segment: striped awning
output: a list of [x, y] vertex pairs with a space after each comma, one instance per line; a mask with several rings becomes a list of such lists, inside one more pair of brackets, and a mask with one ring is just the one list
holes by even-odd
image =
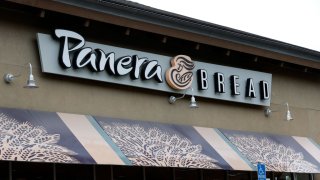
[[320, 161], [320, 149], [319, 145], [310, 138], [293, 136], [288, 136], [260, 133], [227, 130], [219, 129], [225, 136], [241, 154], [245, 157], [256, 167], [259, 161], [265, 164], [268, 171], [281, 172], [289, 172], [312, 173], [319, 173]]
[[257, 162], [264, 162], [268, 170], [292, 172], [307, 172], [318, 173], [320, 165], [320, 150], [317, 144], [308, 138], [271, 135], [237, 131], [209, 128], [168, 124], [112, 118], [54, 112], [47, 112], [16, 109], [0, 108], [0, 160], [64, 163], [99, 164], [143, 166], [173, 167], [238, 170], [255, 171]]

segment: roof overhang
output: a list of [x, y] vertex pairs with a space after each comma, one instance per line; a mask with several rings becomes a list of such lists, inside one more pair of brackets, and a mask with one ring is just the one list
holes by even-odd
[[229, 50], [233, 50], [282, 61], [313, 68], [320, 69], [320, 52], [282, 42], [230, 28], [194, 19], [160, 10], [129, 1], [117, 0], [110, 0], [106, 1], [100, 0], [56, 0], [52, 1], [32, 0], [9, 0], [9, 1], [39, 8], [68, 14], [92, 20], [109, 23], [154, 33], [161, 34], [195, 42], [221, 47]]

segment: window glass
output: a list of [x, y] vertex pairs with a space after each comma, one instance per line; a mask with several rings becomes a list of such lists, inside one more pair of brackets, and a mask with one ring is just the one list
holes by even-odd
[[96, 180], [111, 180], [111, 166], [103, 165], [95, 165], [95, 168]]
[[174, 169], [175, 171], [175, 180], [200, 180], [201, 178], [201, 170], [199, 169], [180, 168], [176, 168]]
[[147, 167], [146, 166], [145, 171], [146, 180], [173, 180], [173, 168], [165, 167]]
[[226, 178], [227, 171], [223, 170], [216, 170], [206, 169], [202, 171], [203, 175], [203, 180], [225, 180]]
[[[95, 175], [96, 180], [156, 180], [210, 180], [246, 180], [257, 179], [257, 172], [237, 171], [214, 170], [206, 169], [174, 168], [166, 167], [142, 167], [128, 166], [92, 165], [64, 164], [41, 163], [25, 162], [12, 162], [0, 161], [0, 167], [1, 171], [0, 176], [0, 180], [9, 180], [9, 168], [10, 162], [12, 169], [12, 180], [54, 180], [54, 167], [55, 165], [56, 180], [63, 180], [67, 179], [78, 180], [93, 180]], [[312, 179], [310, 174], [300, 173], [272, 172], [267, 172], [267, 178], [271, 180], [310, 180]]]
[[274, 172], [274, 179], [277, 180], [293, 180], [293, 178], [292, 173], [284, 172]]
[[249, 180], [251, 179], [251, 175], [250, 172], [246, 171], [228, 171], [228, 180]]
[[45, 163], [27, 162], [12, 162], [12, 179], [15, 180], [53, 180], [53, 164], [49, 163]]
[[311, 174], [301, 173], [295, 173], [293, 174], [294, 180], [311, 180], [312, 179], [312, 175]]
[[113, 180], [143, 180], [143, 171], [142, 167], [128, 166], [112, 166], [113, 172]]
[[76, 180], [92, 180], [93, 178], [93, 166], [91, 165], [86, 165], [68, 164], [56, 164], [56, 180], [65, 180], [69, 179]]
[[9, 180], [9, 162], [4, 161], [0, 161], [0, 171], [1, 169], [0, 173], [1, 171], [0, 176], [0, 180]]

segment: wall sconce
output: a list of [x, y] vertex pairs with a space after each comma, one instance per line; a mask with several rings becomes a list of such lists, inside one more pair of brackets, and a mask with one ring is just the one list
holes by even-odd
[[130, 28], [127, 28], [125, 32], [125, 35], [128, 36], [129, 36], [131, 32]]
[[[189, 106], [191, 108], [198, 108], [198, 106], [195, 99], [193, 92], [193, 88], [191, 88], [192, 95], [191, 98]], [[185, 97], [186, 93], [188, 90], [188, 88], [185, 93], [180, 97], [170, 96], [169, 99], [169, 103], [172, 104], [176, 102], [176, 100], [181, 99]]]
[[167, 37], [163, 37], [162, 42], [163, 43], [165, 44], [167, 41]]
[[89, 27], [90, 25], [90, 20], [86, 19], [88, 20], [85, 20], [85, 21], [83, 25], [85, 26], [83, 27]]
[[40, 14], [38, 15], [42, 18], [46, 17], [45, 16], [45, 10], [41, 10]]
[[[29, 74], [26, 85], [25, 84], [24, 88], [38, 88], [38, 86], [36, 84], [34, 77], [32, 73], [32, 67], [31, 63], [28, 63], [29, 67]], [[14, 75], [10, 73], [6, 73], [4, 76], [4, 81], [9, 84], [16, 78], [22, 75], [20, 74]]]
[[227, 49], [226, 56], [230, 56], [231, 52], [232, 51], [228, 50]]
[[[283, 105], [286, 105], [286, 120], [289, 121], [293, 120], [293, 118], [291, 112], [290, 112], [288, 103], [287, 102]], [[272, 110], [268, 107], [264, 109], [264, 113], [266, 117], [267, 117], [271, 116], [272, 112], [279, 112], [277, 111]]]
[[196, 44], [195, 49], [198, 50], [200, 49], [200, 44]]
[[289, 109], [289, 106], [287, 102], [286, 104], [287, 109], [286, 114], [286, 120], [289, 121], [293, 120], [293, 118]]

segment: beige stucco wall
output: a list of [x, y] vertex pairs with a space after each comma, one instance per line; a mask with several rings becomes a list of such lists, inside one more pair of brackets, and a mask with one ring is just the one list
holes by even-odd
[[[320, 79], [302, 72], [290, 72], [287, 68], [277, 72], [269, 72], [273, 74], [272, 93], [272, 101], [271, 108], [278, 111], [273, 113], [271, 117], [265, 118], [263, 111], [263, 107], [239, 104], [214, 100], [198, 99], [199, 109], [188, 109], [189, 98], [177, 101], [173, 106], [168, 103], [168, 98], [170, 94], [153, 91], [98, 82], [45, 74], [41, 73], [36, 37], [37, 32], [49, 33], [52, 29], [47, 29], [34, 22], [19, 21], [19, 18], [7, 18], [0, 18], [0, 76], [6, 73], [18, 73], [22, 70], [22, 76], [18, 78], [11, 85], [0, 81], [0, 107], [6, 107], [21, 108], [48, 111], [55, 111], [71, 113], [86, 114], [151, 121], [221, 128], [291, 135], [312, 137], [316, 142], [320, 143], [320, 101]], [[36, 89], [23, 89], [28, 69], [22, 66], [29, 62], [33, 64], [35, 77], [40, 87]], [[295, 120], [289, 122], [285, 121], [285, 102], [289, 102], [290, 108]]]

